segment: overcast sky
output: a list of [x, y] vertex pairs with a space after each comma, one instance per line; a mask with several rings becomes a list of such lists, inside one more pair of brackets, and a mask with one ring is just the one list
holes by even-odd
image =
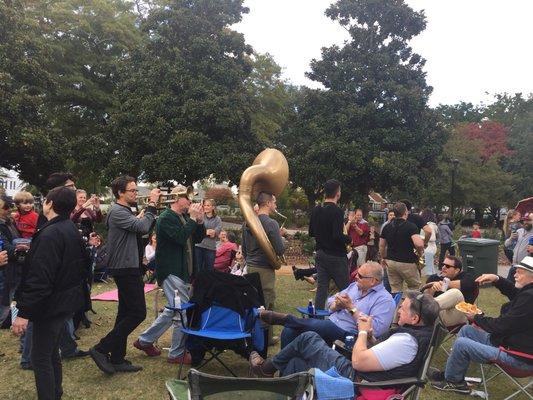
[[[440, 103], [451, 104], [463, 101], [475, 103], [490, 103], [492, 96], [485, 93], [520, 92], [525, 94], [533, 92], [533, 53], [531, 44], [533, 37], [533, 0], [407, 0], [408, 4], [416, 10], [424, 9], [427, 20], [427, 29], [412, 41], [412, 47], [427, 60], [425, 68], [428, 82], [434, 89], [430, 102], [434, 106]], [[324, 11], [333, 0], [245, 0], [245, 4], [251, 10], [235, 28], [245, 34], [246, 41], [259, 52], [272, 54], [277, 62], [283, 69], [283, 76], [293, 84], [317, 87], [317, 84], [305, 78], [304, 73], [309, 70], [310, 59], [320, 58], [320, 48], [334, 44], [342, 44], [349, 34], [341, 27], [325, 16]]]

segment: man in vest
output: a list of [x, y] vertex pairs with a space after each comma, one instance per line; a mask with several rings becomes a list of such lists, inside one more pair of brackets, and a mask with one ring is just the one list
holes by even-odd
[[315, 332], [306, 332], [300, 335], [279, 353], [272, 358], [265, 360], [256, 352], [252, 352], [250, 359], [251, 368], [255, 374], [265, 377], [272, 377], [277, 370], [283, 376], [297, 372], [306, 371], [311, 368], [317, 368], [325, 371], [334, 365], [340, 375], [352, 380], [363, 379], [370, 381], [379, 381], [404, 378], [416, 375], [424, 360], [425, 354], [429, 346], [435, 321], [439, 314], [439, 304], [429, 295], [409, 290], [399, 310], [398, 328], [392, 329], [377, 342], [372, 337], [372, 316], [361, 315], [358, 320], [358, 336], [353, 349], [351, 361], [328, 346], [324, 340]]

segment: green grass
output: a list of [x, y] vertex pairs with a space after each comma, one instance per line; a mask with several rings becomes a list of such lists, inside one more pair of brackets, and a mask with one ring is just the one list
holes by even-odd
[[[177, 366], [168, 364], [164, 356], [154, 358], [150, 358], [132, 347], [131, 343], [136, 339], [139, 333], [150, 325], [154, 318], [154, 292], [147, 295], [148, 316], [145, 321], [130, 337], [127, 357], [133, 362], [143, 365], [144, 370], [135, 374], [116, 374], [110, 378], [100, 372], [89, 358], [63, 362], [63, 377], [64, 399], [136, 399], [167, 399], [164, 383], [167, 379], [177, 377]], [[23, 400], [36, 398], [33, 373], [21, 370], [19, 366], [18, 339], [3, 329], [0, 333], [0, 353], [6, 353], [0, 359], [0, 400]], [[80, 337], [79, 348], [86, 349], [93, 345], [108, 332], [113, 323], [116, 312], [116, 303], [93, 302], [97, 315], [90, 316], [94, 325], [89, 329], [80, 329], [78, 333]], [[306, 303], [310, 297], [314, 297], [314, 293], [309, 293], [310, 285], [305, 282], [295, 282], [292, 276], [279, 276], [277, 283], [277, 304], [280, 311], [293, 312], [295, 307]], [[497, 315], [501, 304], [506, 300], [494, 289], [482, 289], [478, 304], [488, 315]], [[506, 397], [514, 389], [504, 380], [496, 379], [490, 386], [492, 400]], [[223, 356], [240, 376], [248, 376], [247, 361], [229, 352]], [[420, 398], [433, 400], [464, 399], [463, 396], [435, 391], [427, 387]], [[224, 375], [223, 368], [213, 363], [202, 369], [206, 372]], [[437, 367], [443, 367], [446, 357], [441, 349], [436, 355], [433, 365]], [[98, 293], [114, 288], [113, 284], [97, 284], [92, 292]], [[168, 347], [170, 343], [169, 331], [159, 341], [160, 347]], [[479, 369], [476, 365], [469, 372], [469, 376], [480, 376]], [[269, 348], [269, 354], [275, 354], [279, 348]], [[275, 333], [279, 334], [280, 328], [276, 327]], [[517, 399], [526, 398], [518, 396]]]

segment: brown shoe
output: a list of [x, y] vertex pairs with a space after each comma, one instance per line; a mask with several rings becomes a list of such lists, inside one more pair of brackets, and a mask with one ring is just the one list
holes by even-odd
[[276, 370], [272, 371], [273, 367], [268, 370], [264, 368], [265, 361], [256, 351], [252, 351], [250, 355], [249, 360], [251, 370], [257, 377], [273, 378]]
[[181, 355], [176, 357], [168, 357], [167, 362], [173, 364], [178, 364], [191, 365], [192, 361], [192, 360], [191, 356], [189, 352], [186, 352]]
[[288, 315], [289, 314], [275, 312], [270, 310], [261, 310], [259, 316], [260, 320], [268, 324], [273, 325], [283, 325], [285, 324], [285, 320]]

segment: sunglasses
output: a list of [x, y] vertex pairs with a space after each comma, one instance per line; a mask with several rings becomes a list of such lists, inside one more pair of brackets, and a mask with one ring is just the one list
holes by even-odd
[[453, 265], [451, 265], [449, 264], [443, 263], [442, 268], [446, 267], [447, 268], [457, 268]]
[[375, 277], [369, 276], [365, 276], [361, 275], [358, 271], [356, 274], [356, 276], [360, 279], [372, 279]]

